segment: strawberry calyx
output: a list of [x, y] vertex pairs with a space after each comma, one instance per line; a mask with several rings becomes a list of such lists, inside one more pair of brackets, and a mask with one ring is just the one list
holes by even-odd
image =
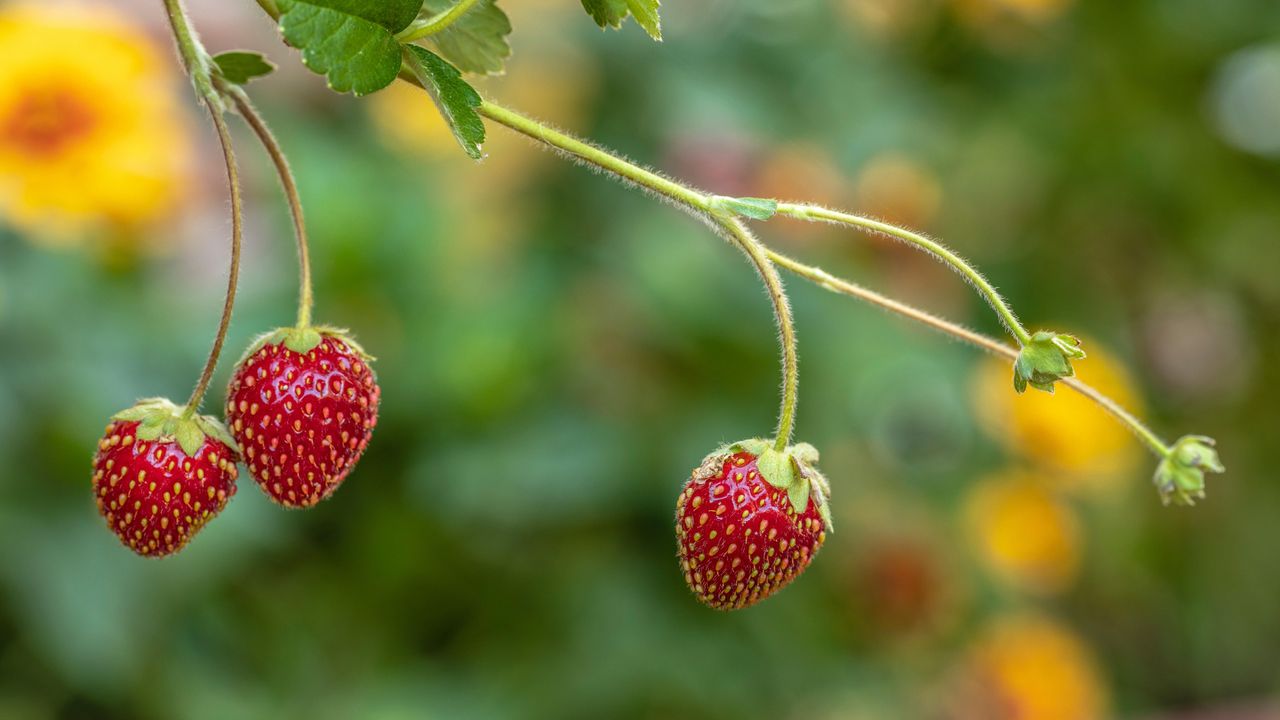
[[330, 337], [341, 342], [367, 363], [371, 364], [376, 359], [366, 352], [349, 334], [349, 330], [328, 326], [308, 326], [278, 328], [259, 335], [248, 347], [241, 358], [240, 363], [251, 357], [266, 345], [281, 345], [298, 354], [303, 355], [318, 347], [325, 337]]
[[221, 421], [212, 416], [195, 414], [185, 415], [186, 408], [175, 404], [166, 398], [148, 398], [140, 400], [131, 407], [112, 415], [113, 420], [139, 423], [136, 433], [137, 439], [164, 442], [175, 441], [188, 456], [194, 458], [209, 436], [238, 453], [238, 447], [234, 439]]
[[828, 532], [834, 530], [829, 506], [830, 488], [829, 482], [816, 466], [819, 460], [819, 451], [809, 443], [797, 443], [782, 450], [777, 450], [770, 439], [753, 438], [724, 445], [718, 448], [705, 458], [702, 464], [702, 468], [718, 468], [726, 457], [735, 453], [744, 452], [756, 456], [758, 469], [765, 480], [771, 485], [787, 492], [788, 499], [797, 513], [802, 513], [811, 498], [815, 504]]

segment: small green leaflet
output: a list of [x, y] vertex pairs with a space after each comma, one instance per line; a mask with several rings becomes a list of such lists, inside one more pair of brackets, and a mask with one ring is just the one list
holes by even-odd
[[275, 70], [275, 66], [262, 55], [258, 53], [246, 51], [228, 51], [216, 55], [213, 59], [222, 78], [231, 83], [239, 85], [244, 85], [253, 79], [267, 75]]
[[409, 25], [417, 16], [423, 0], [276, 0], [281, 13], [279, 25], [285, 40], [302, 51], [304, 63], [313, 71], [327, 76], [331, 88], [338, 92], [351, 92], [358, 96], [382, 89], [395, 80], [401, 68], [401, 51], [394, 35]]
[[450, 127], [455, 137], [470, 157], [477, 160], [482, 157], [480, 147], [485, 139], [485, 126], [476, 109], [482, 102], [477, 92], [462, 79], [459, 71], [442, 58], [419, 46], [406, 45], [404, 54], [406, 63], [430, 95]]
[[742, 216], [758, 220], [768, 220], [776, 214], [778, 204], [776, 200], [761, 198], [738, 198], [726, 196], [717, 196], [712, 199], [713, 208], [719, 209], [734, 215]]
[[[503, 72], [506, 60], [512, 53], [507, 37], [513, 29], [507, 16], [496, 4], [495, 0], [480, 0], [471, 9], [441, 32], [427, 38], [440, 55], [464, 72], [482, 74], [498, 74]], [[434, 17], [446, 11], [455, 4], [452, 0], [426, 0], [423, 9], [423, 18]]]
[[662, 41], [659, 13], [659, 0], [582, 0], [583, 7], [601, 28], [619, 28], [629, 13], [643, 29], [655, 40]]

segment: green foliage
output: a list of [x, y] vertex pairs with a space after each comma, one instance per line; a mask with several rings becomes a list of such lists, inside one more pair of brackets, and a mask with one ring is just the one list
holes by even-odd
[[405, 46], [405, 62], [430, 95], [450, 127], [455, 137], [468, 155], [475, 159], [481, 159], [481, 146], [485, 139], [485, 125], [475, 109], [481, 104], [481, 98], [475, 90], [462, 79], [458, 70], [440, 57], [420, 46]]
[[352, 0], [277, 0], [281, 15], [278, 23], [286, 41], [301, 50], [304, 62], [313, 71], [327, 76], [331, 88], [338, 92], [351, 92], [358, 96], [374, 92], [385, 87], [395, 80], [401, 68], [400, 45], [394, 35], [409, 25], [421, 9], [421, 0], [391, 0], [387, 2]]
[[275, 70], [275, 65], [259, 53], [247, 51], [228, 51], [217, 55], [213, 57], [219, 75], [228, 82], [239, 85], [243, 85], [256, 78], [267, 75]]
[[659, 12], [659, 0], [582, 0], [583, 7], [601, 28], [620, 28], [622, 23], [629, 15], [655, 40], [662, 40]]
[[[496, 4], [495, 0], [480, 0], [476, 5], [442, 31], [428, 37], [428, 41], [439, 54], [463, 72], [482, 74], [497, 74], [503, 72], [506, 60], [512, 53], [507, 37], [513, 30], [507, 15]], [[426, 0], [423, 9], [423, 17], [433, 16], [446, 11], [456, 3], [449, 0]]]

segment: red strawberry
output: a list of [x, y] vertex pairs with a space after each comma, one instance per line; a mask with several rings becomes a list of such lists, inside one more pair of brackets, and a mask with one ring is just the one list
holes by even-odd
[[750, 440], [725, 447], [708, 456], [692, 476], [677, 499], [676, 527], [680, 558], [686, 581], [701, 602], [715, 609], [741, 609], [757, 603], [790, 583], [809, 565], [831, 527], [826, 497], [829, 493], [825, 479], [812, 466], [817, 460], [817, 451], [805, 443], [778, 452], [763, 440]]
[[95, 453], [93, 483], [98, 508], [113, 532], [133, 551], [143, 556], [159, 557], [178, 552], [211, 519], [220, 513], [236, 490], [238, 456], [233, 441], [217, 420], [207, 416], [182, 417], [182, 409], [165, 399], [149, 399], [113, 416]]
[[228, 394], [226, 413], [227, 423], [244, 453], [251, 476], [274, 501], [288, 507], [309, 507], [330, 496], [348, 475], [365, 450], [377, 420], [380, 392], [369, 363], [372, 359], [341, 331], [325, 328], [289, 328], [268, 333], [252, 345], [233, 373]]

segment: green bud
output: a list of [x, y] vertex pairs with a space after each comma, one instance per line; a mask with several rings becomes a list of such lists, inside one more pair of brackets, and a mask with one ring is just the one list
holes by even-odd
[[1014, 364], [1014, 388], [1019, 393], [1023, 393], [1029, 386], [1050, 393], [1054, 393], [1054, 383], [1060, 379], [1073, 376], [1074, 372], [1070, 362], [1074, 359], [1082, 359], [1087, 356], [1080, 346], [1080, 340], [1072, 335], [1055, 333], [1050, 331], [1037, 331], [1022, 348]]
[[1154, 481], [1163, 501], [1166, 505], [1172, 502], [1179, 505], [1193, 505], [1195, 500], [1205, 498], [1205, 472], [1221, 473], [1225, 470], [1214, 447], [1216, 442], [1207, 436], [1184, 436], [1174, 443], [1168, 456], [1161, 461], [1154, 476]]

